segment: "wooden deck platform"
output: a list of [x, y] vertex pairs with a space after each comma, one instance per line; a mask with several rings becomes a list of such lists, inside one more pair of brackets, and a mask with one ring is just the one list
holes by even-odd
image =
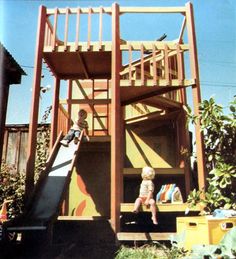
[[[192, 211], [196, 212], [200, 211], [200, 208], [197, 206], [193, 208], [189, 208], [187, 203], [157, 203], [157, 210], [160, 212], [181, 212]], [[133, 211], [134, 203], [121, 203], [121, 207], [120, 208], [121, 212], [131, 212]], [[146, 207], [147, 206], [142, 206], [140, 209], [140, 211], [147, 212], [151, 210]]]

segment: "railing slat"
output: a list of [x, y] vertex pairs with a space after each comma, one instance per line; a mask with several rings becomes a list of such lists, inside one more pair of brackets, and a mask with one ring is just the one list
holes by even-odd
[[129, 49], [128, 54], [129, 52], [128, 56], [129, 54], [129, 82], [131, 86], [132, 82], [132, 49], [131, 45], [129, 45]]
[[167, 44], [165, 44], [164, 51], [164, 65], [165, 73], [165, 77], [167, 84], [168, 86], [170, 82], [169, 71], [169, 63], [168, 52], [168, 48]]
[[102, 23], [103, 13], [103, 9], [104, 8], [100, 7], [99, 18], [99, 50], [103, 49], [102, 48]]
[[53, 32], [53, 36], [52, 49], [55, 50], [56, 42], [56, 33], [57, 29], [58, 17], [58, 10], [59, 9], [55, 8], [54, 17], [54, 21]]
[[77, 9], [76, 18], [76, 32], [75, 45], [75, 49], [77, 52], [78, 48], [79, 39], [80, 27], [80, 8]]
[[65, 24], [64, 41], [64, 50], [68, 49], [67, 48], [68, 36], [68, 29], [69, 15], [69, 8], [66, 8]]
[[144, 47], [142, 43], [140, 48], [141, 50], [141, 84], [144, 85]]
[[88, 33], [87, 46], [87, 50], [90, 50], [91, 34], [91, 20], [92, 10], [93, 9], [89, 8], [88, 17]]
[[152, 51], [153, 63], [153, 85], [156, 86], [157, 84], [157, 70], [156, 61], [157, 63], [156, 58], [156, 48], [154, 44], [153, 45]]

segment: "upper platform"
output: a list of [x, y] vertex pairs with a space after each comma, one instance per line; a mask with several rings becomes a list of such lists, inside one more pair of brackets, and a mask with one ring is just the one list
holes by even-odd
[[62, 45], [55, 46], [55, 49], [49, 46], [45, 46], [43, 54], [44, 59], [50, 68], [52, 72], [62, 79], [111, 79], [111, 42], [105, 43], [100, 47], [98, 42], [91, 43], [89, 50], [86, 43], [80, 43], [80, 45], [77, 49], [74, 43], [68, 43], [66, 46]]
[[[44, 60], [47, 65], [54, 75], [61, 79], [112, 79], [112, 63], [120, 62], [120, 86], [125, 87], [125, 91], [121, 94], [121, 98], [124, 105], [141, 95], [163, 94], [169, 91], [175, 90], [195, 84], [195, 78], [187, 78], [185, 71], [185, 54], [191, 50], [188, 42], [183, 42], [186, 24], [186, 13], [188, 9], [186, 6], [182, 7], [121, 7], [114, 3], [111, 7], [87, 8], [63, 8], [47, 9], [42, 6], [41, 13], [41, 23], [45, 24], [43, 34], [42, 50]], [[147, 15], [157, 16], [161, 14], [178, 16], [179, 30], [179, 36], [173, 40], [165, 41], [165, 36], [155, 40], [131, 40], [126, 37], [125, 30], [127, 25], [123, 20], [124, 15], [128, 17], [134, 14], [143, 15]], [[120, 60], [114, 60], [114, 51], [120, 52]], [[135, 95], [132, 89], [127, 90], [131, 86], [138, 86]], [[156, 89], [146, 89], [146, 87], [156, 87]], [[128, 36], [132, 38], [132, 33]]]

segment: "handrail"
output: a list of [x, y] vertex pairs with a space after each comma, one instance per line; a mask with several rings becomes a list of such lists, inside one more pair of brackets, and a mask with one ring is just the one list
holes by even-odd
[[[151, 13], [149, 14], [158, 13], [178, 13], [183, 14], [186, 12], [186, 8], [184, 7], [120, 7], [120, 14], [131, 13]], [[100, 11], [100, 7], [81, 7], [80, 10], [82, 14], [88, 14], [90, 11], [91, 8], [92, 13], [99, 13]], [[102, 7], [104, 13], [111, 14], [112, 12], [112, 8], [110, 7]], [[67, 8], [58, 8], [58, 13], [61, 14], [66, 14], [66, 10]], [[70, 12], [71, 14], [75, 14], [76, 13], [78, 8], [68, 8]], [[54, 13], [54, 9], [47, 9], [47, 15], [53, 15]]]

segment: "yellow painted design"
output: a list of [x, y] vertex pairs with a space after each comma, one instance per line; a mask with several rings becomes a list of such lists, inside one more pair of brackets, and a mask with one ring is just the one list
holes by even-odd
[[76, 172], [76, 169], [74, 168], [70, 185], [69, 202], [69, 215], [73, 215], [76, 216], [76, 211], [81, 204], [86, 204], [83, 210], [82, 215], [77, 215], [78, 216], [99, 216], [101, 215], [97, 212], [96, 207], [92, 198], [88, 193], [84, 191], [85, 186], [81, 186], [81, 189], [78, 185], [78, 176]]
[[[153, 167], [157, 167], [170, 168], [173, 167], [168, 163], [154, 150], [155, 144], [155, 139], [157, 142], [157, 138], [154, 139], [149, 137], [150, 138], [144, 140], [139, 137], [136, 133], [130, 130], [131, 131], [126, 131], [126, 148], [127, 146], [126, 152], [129, 159], [134, 168], [138, 168], [146, 166], [148, 164]], [[166, 140], [162, 139], [161, 141], [163, 142]]]

